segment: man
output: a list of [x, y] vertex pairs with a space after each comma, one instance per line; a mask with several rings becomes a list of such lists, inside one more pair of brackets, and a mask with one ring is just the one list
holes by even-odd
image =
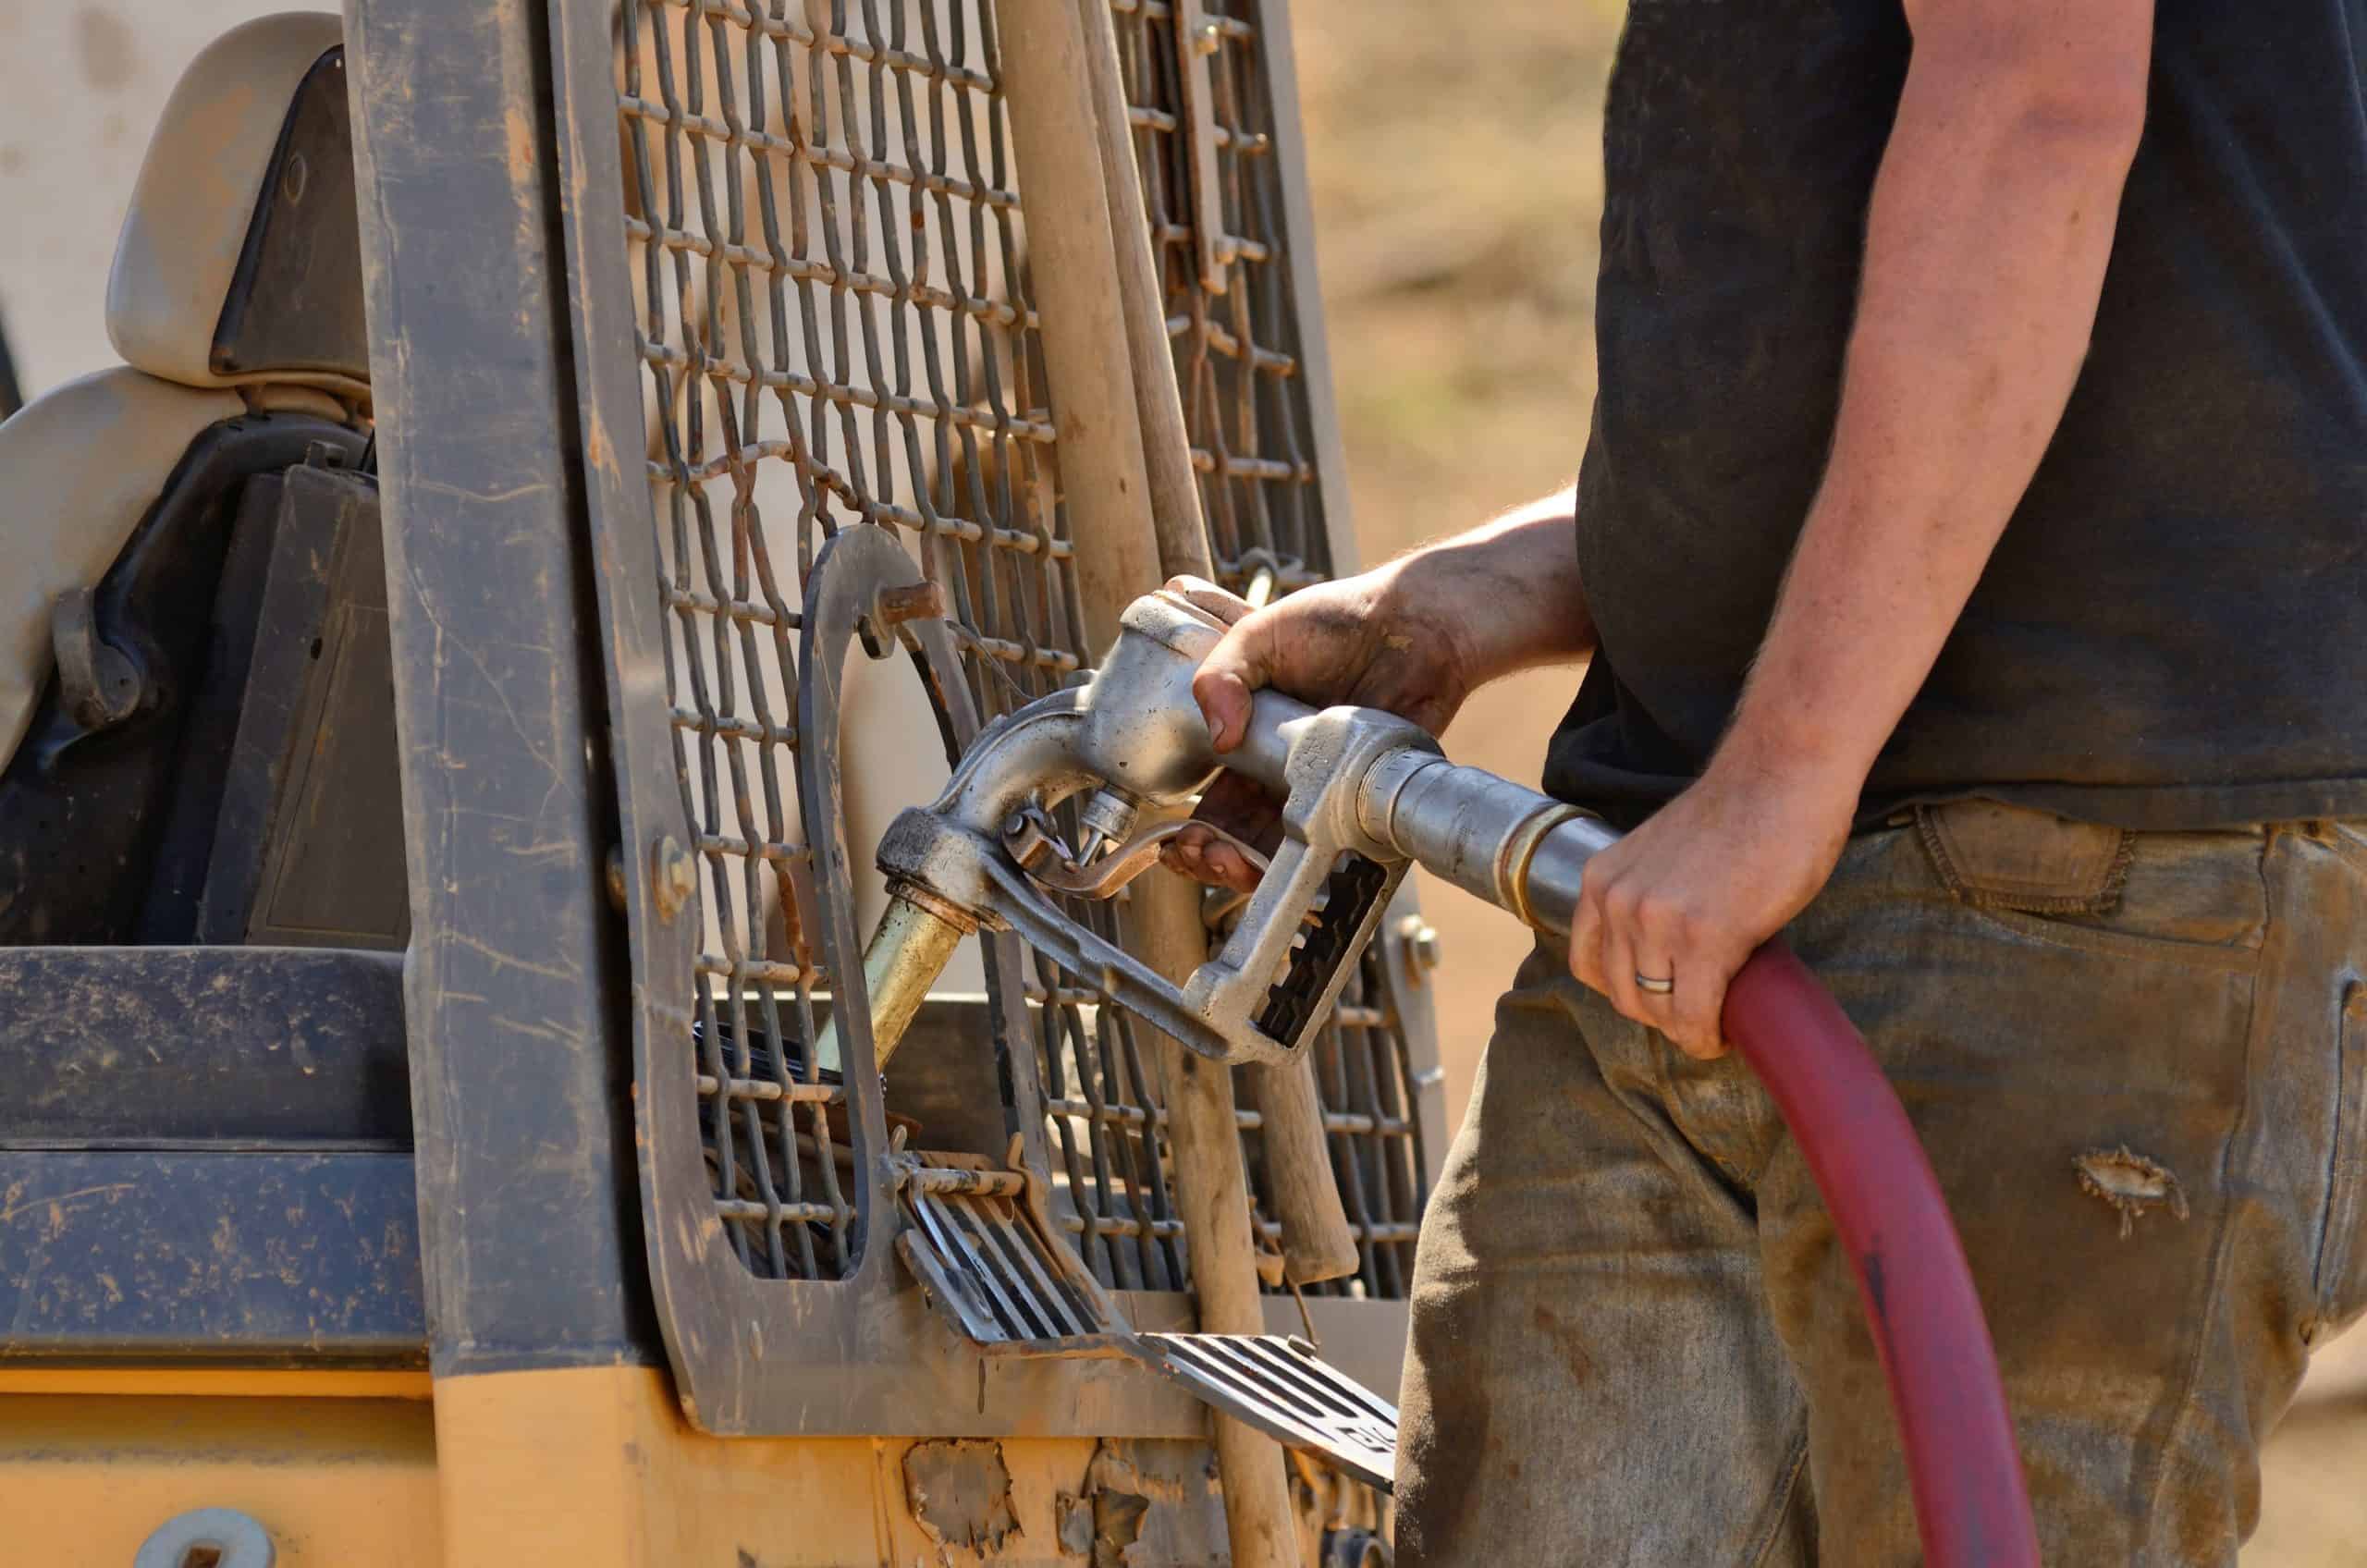
[[[1548, 789], [1636, 829], [1593, 865], [1568, 950], [1539, 951], [1510, 994], [1422, 1235], [1404, 1404], [1399, 1561], [1404, 1564], [1912, 1562], [1917, 1537], [1882, 1379], [1830, 1225], [1765, 1094], [1721, 1046], [1724, 986], [1753, 946], [1782, 928], [1866, 1034], [1912, 1115], [1953, 1204], [2000, 1352], [2048, 1562], [2229, 1564], [2258, 1517], [2257, 1447], [2319, 1344], [2367, 1305], [2361, 1129], [2367, 1102], [2367, 4], [2350, 0], [1632, 0], [1607, 104], [1597, 407], [1576, 491], [1242, 619], [1196, 687], [1221, 745], [1236, 741], [1252, 687], [1385, 706], [1441, 728], [1477, 684], [1526, 665], [1592, 656], [1580, 695], [1548, 751]], [[1240, 885], [1249, 866], [1206, 837], [1173, 851], [1181, 869]]]

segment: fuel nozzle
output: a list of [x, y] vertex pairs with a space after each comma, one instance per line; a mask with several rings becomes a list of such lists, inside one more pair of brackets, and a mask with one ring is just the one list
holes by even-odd
[[[1220, 757], [1191, 692], [1191, 679], [1225, 628], [1185, 592], [1162, 591], [1136, 599], [1122, 618], [1120, 636], [1088, 681], [1018, 710], [981, 738], [936, 802], [901, 815], [883, 840], [878, 862], [895, 882], [925, 891], [979, 924], [1011, 927], [1076, 975], [1205, 1055], [1278, 1061], [1296, 1056], [1327, 1014], [1407, 867], [1406, 857], [1366, 831], [1357, 803], [1360, 780], [1380, 756], [1410, 750], [1435, 757], [1436, 742], [1410, 722], [1368, 709], [1316, 710], [1275, 692], [1257, 692], [1243, 744]], [[1241, 771], [1283, 798], [1282, 839], [1269, 857], [1257, 856], [1265, 875], [1221, 948], [1180, 986], [1155, 974], [1068, 913], [1062, 900], [1110, 897], [1152, 863], [1220, 767]], [[1066, 802], [1074, 838], [1058, 826]]]

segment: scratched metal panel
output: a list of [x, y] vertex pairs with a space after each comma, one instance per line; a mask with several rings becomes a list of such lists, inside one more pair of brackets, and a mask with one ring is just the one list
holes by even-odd
[[415, 1367], [428, 1362], [411, 1156], [407, 1152], [300, 1152], [0, 1149], [0, 1313], [6, 1357]]

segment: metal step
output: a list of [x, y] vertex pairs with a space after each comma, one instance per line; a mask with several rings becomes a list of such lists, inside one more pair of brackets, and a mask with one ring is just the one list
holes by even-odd
[[1292, 1336], [1180, 1333], [1135, 1334], [1131, 1352], [1210, 1404], [1272, 1435], [1286, 1445], [1320, 1453], [1337, 1466], [1385, 1492], [1392, 1490], [1399, 1416], [1395, 1406], [1322, 1360], [1308, 1342]]
[[899, 1156], [899, 1199], [904, 1221], [897, 1239], [898, 1252], [934, 1305], [954, 1329], [988, 1354], [1046, 1357], [1127, 1357], [1141, 1362], [1214, 1407], [1385, 1491], [1392, 1489], [1398, 1419], [1395, 1406], [1320, 1359], [1310, 1344], [1291, 1336], [1136, 1332], [1048, 1221], [1041, 1194], [1024, 1174], [967, 1157], [929, 1154]]

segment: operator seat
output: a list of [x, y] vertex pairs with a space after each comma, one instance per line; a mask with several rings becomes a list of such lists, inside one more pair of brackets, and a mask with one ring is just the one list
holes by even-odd
[[[195, 909], [239, 716], [265, 582], [274, 573], [284, 477], [299, 468], [355, 470], [365, 459], [370, 398], [351, 137], [339, 18], [323, 12], [266, 16], [230, 31], [199, 54], [166, 102], [126, 215], [107, 287], [108, 335], [125, 362], [60, 386], [0, 423], [0, 945], [196, 940]], [[374, 493], [365, 545], [375, 564]]]
[[418, 1366], [426, 1355], [401, 986], [408, 916], [377, 496], [369, 459], [369, 389], [351, 131], [338, 18], [283, 14], [238, 27], [200, 54], [166, 103], [119, 239], [108, 291], [109, 335], [125, 363], [59, 388], [0, 424], [0, 1191], [31, 1194], [133, 1194], [139, 1201], [0, 1205], [0, 1363], [152, 1368], [159, 1365]]

